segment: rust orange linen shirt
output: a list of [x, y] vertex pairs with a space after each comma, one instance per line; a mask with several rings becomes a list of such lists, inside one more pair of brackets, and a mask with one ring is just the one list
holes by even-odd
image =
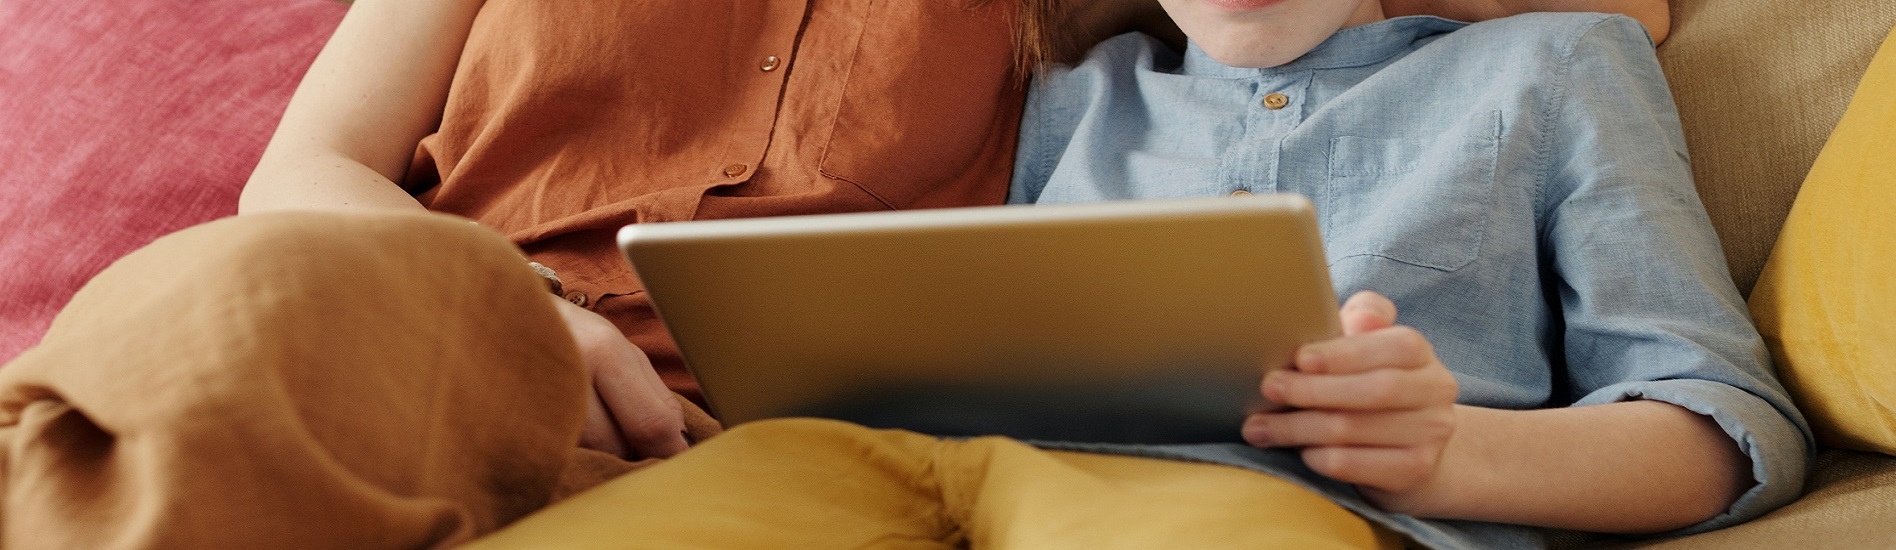
[[627, 223], [993, 204], [1005, 200], [1024, 90], [1014, 79], [1011, 23], [1019, 0], [785, 0], [691, 1], [587, 0], [553, 3], [530, 0], [488, 0], [476, 19], [454, 78], [439, 131], [422, 141], [405, 185], [434, 210], [466, 216], [503, 232], [535, 259], [560, 273], [569, 300], [606, 315], [649, 355], [671, 388], [696, 399], [697, 389], [614, 241], [615, 231]]

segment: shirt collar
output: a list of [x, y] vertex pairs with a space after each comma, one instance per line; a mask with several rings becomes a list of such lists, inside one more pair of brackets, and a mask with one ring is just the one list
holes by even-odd
[[1284, 65], [1263, 69], [1232, 67], [1214, 60], [1195, 43], [1188, 43], [1181, 69], [1183, 75], [1219, 78], [1242, 78], [1295, 71], [1352, 67], [1374, 64], [1405, 52], [1419, 39], [1454, 31], [1469, 24], [1431, 16], [1408, 16], [1390, 19], [1340, 30], [1303, 56]]

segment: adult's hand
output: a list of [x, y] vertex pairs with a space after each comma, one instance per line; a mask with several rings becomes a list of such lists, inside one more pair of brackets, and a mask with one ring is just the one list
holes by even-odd
[[1379, 294], [1363, 292], [1351, 297], [1342, 308], [1343, 337], [1307, 345], [1298, 350], [1292, 367], [1269, 373], [1260, 388], [1269, 401], [1294, 407], [1287, 411], [1255, 414], [1248, 418], [1241, 433], [1247, 442], [1260, 447], [1302, 447], [1303, 461], [1316, 472], [1359, 486], [1373, 500], [1421, 489], [1435, 478], [1456, 425], [1457, 382], [1435, 354], [1429, 342], [1413, 328], [1397, 325], [1395, 304]]
[[550, 295], [574, 338], [591, 377], [593, 389], [589, 392], [587, 416], [581, 439], [581, 446], [629, 458], [669, 457], [687, 449], [682, 407], [656, 373], [648, 357], [604, 317]]

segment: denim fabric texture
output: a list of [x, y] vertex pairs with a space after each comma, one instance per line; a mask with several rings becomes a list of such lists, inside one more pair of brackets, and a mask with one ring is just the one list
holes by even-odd
[[[1648, 36], [1632, 18], [1594, 14], [1531, 14], [1470, 25], [1431, 17], [1404, 17], [1343, 30], [1294, 63], [1264, 70], [1222, 66], [1194, 46], [1181, 55], [1147, 36], [1132, 33], [1102, 43], [1080, 64], [1041, 74], [1029, 94], [1010, 203], [1060, 203], [1274, 192], [1303, 193], [1316, 203], [1333, 280], [1340, 297], [1369, 289], [1391, 297], [1400, 309], [1400, 321], [1425, 333], [1461, 384], [1460, 403], [1512, 409], [1594, 405], [1642, 398], [1668, 402], [1713, 418], [1751, 459], [1755, 484], [1724, 514], [1671, 535], [1711, 530], [1761, 515], [1799, 496], [1813, 447], [1809, 428], [1769, 369], [1768, 356], [1726, 268], [1714, 233], [1693, 185], [1680, 123]], [[1537, 529], [1480, 522], [1424, 520], [1380, 511], [1362, 500], [1353, 488], [1308, 471], [1294, 452], [1241, 445], [1129, 446], [1039, 442], [1041, 446], [1223, 463], [1291, 478], [1431, 548], [1538, 548], [1545, 544]], [[1281, 93], [1289, 102], [1272, 110], [1264, 98]]]

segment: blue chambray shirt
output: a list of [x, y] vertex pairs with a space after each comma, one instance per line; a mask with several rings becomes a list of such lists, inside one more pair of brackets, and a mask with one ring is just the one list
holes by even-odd
[[[1691, 180], [1682, 132], [1649, 38], [1633, 19], [1595, 14], [1531, 14], [1471, 25], [1432, 17], [1399, 18], [1343, 30], [1288, 66], [1254, 70], [1221, 65], [1193, 46], [1182, 57], [1147, 36], [1129, 33], [1101, 44], [1078, 66], [1053, 70], [1037, 79], [1024, 116], [1011, 203], [1061, 203], [1231, 194], [1236, 191], [1301, 193], [1316, 203], [1333, 280], [1340, 296], [1371, 289], [1393, 298], [1402, 321], [1426, 334], [1461, 385], [1460, 403], [1522, 410], [1650, 398], [1713, 417], [1751, 460], [1756, 484], [1724, 514], [1679, 533], [1706, 531], [1755, 517], [1799, 496], [1813, 443], [1805, 422], [1769, 371], [1768, 356], [1729, 277], [1716, 239]], [[1533, 548], [1545, 545], [1536, 529], [1479, 522], [1425, 520], [1376, 510], [1350, 487], [1307, 470], [1291, 450], [1261, 450], [1239, 444], [1144, 446], [1042, 443], [1054, 447], [1222, 463], [1259, 470], [1299, 482], [1369, 518], [1435, 548]], [[1289, 101], [1272, 110], [1271, 93]]]

